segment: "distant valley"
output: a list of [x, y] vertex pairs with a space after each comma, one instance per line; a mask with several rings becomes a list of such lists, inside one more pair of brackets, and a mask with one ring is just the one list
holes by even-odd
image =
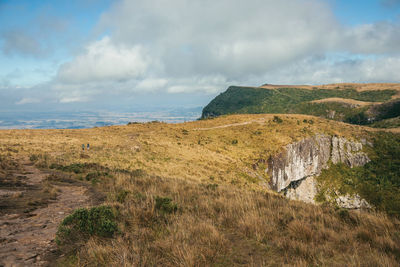
[[77, 129], [106, 126], [126, 124], [130, 122], [137, 122], [160, 121], [171, 123], [176, 123], [195, 120], [199, 118], [201, 114], [201, 107], [197, 107], [195, 108], [165, 109], [156, 111], [136, 112], [119, 112], [101, 111], [95, 112], [91, 111], [75, 112], [65, 112], [61, 111], [55, 112], [32, 112], [28, 111], [24, 112], [20, 111], [16, 112], [0, 112], [0, 129]]

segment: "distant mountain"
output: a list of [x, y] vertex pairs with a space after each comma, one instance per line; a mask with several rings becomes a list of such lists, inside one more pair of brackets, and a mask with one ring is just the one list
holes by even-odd
[[[203, 110], [202, 114], [202, 118], [207, 118], [230, 114], [249, 114], [272, 113], [301, 114], [305, 114], [356, 124], [376, 126], [376, 122], [394, 118], [400, 116], [400, 84], [333, 84], [316, 86], [300, 85], [274, 85], [266, 84], [260, 87], [254, 87], [232, 86], [212, 100]], [[389, 120], [385, 127], [397, 127], [395, 122], [392, 126]]]

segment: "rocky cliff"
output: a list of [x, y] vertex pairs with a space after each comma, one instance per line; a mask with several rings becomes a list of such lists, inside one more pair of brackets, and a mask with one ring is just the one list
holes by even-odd
[[[343, 163], [351, 167], [361, 166], [370, 161], [367, 154], [361, 150], [366, 141], [361, 142], [348, 140], [342, 137], [322, 135], [318, 135], [287, 145], [282, 152], [270, 158], [267, 162], [268, 167], [267, 171], [270, 177], [270, 187], [275, 191], [284, 193], [287, 197], [304, 201], [314, 203], [314, 198], [318, 191], [317, 184], [314, 178], [320, 174], [322, 170], [329, 167], [329, 162], [334, 164]], [[338, 205], [349, 208], [358, 208], [365, 204], [359, 197], [343, 196], [337, 200]]]

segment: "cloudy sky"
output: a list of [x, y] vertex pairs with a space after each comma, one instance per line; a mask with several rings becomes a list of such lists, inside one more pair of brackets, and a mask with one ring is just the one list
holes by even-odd
[[76, 110], [83, 109], [148, 109], [160, 107], [190, 107], [203, 105], [230, 85], [242, 85], [257, 86], [265, 83], [286, 84], [318, 84], [338, 82], [400, 82], [400, 0], [169, 0], [8, 0], [0, 0], [0, 110], [39, 110], [50, 111], [54, 109]]

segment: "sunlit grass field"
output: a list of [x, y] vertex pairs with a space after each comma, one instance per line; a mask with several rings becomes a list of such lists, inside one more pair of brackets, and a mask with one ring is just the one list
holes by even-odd
[[[20, 157], [25, 156], [38, 155], [45, 160], [44, 164], [49, 166], [53, 163], [64, 165], [69, 165], [73, 163], [96, 163], [109, 168], [116, 169], [135, 170], [140, 169], [151, 175], [174, 178], [201, 181], [213, 180], [241, 185], [256, 186], [258, 182], [252, 179], [247, 180], [252, 165], [259, 159], [266, 159], [280, 150], [285, 145], [315, 134], [320, 133], [343, 136], [351, 139], [363, 136], [365, 130], [358, 126], [347, 125], [342, 123], [329, 121], [309, 116], [297, 115], [269, 115], [243, 115], [225, 116], [210, 120], [203, 120], [178, 124], [169, 124], [157, 122], [132, 124], [124, 126], [116, 126], [76, 130], [8, 130], [0, 131], [0, 144], [3, 149], [2, 153]], [[81, 145], [90, 143], [90, 151], [82, 150]], [[282, 122], [274, 122], [274, 116], [281, 118]]]
[[[280, 266], [370, 266], [394, 266], [400, 262], [400, 221], [381, 212], [361, 212], [344, 210], [325, 205], [313, 205], [287, 199], [267, 189], [268, 176], [264, 171], [252, 168], [253, 164], [279, 152], [285, 145], [316, 134], [338, 135], [351, 139], [369, 138], [371, 129], [304, 115], [269, 114], [265, 115], [233, 115], [178, 124], [155, 122], [76, 130], [0, 130], [1, 160], [13, 161], [28, 157], [38, 167], [44, 170], [51, 169], [64, 172], [70, 177], [95, 188], [106, 196], [100, 210], [113, 211], [109, 218], [98, 217], [109, 221], [99, 230], [108, 233], [106, 237], [86, 233], [80, 228], [68, 228], [74, 217], [66, 217], [64, 235], [58, 234], [59, 254], [56, 264], [60, 266]], [[90, 150], [85, 147], [89, 142]]]

